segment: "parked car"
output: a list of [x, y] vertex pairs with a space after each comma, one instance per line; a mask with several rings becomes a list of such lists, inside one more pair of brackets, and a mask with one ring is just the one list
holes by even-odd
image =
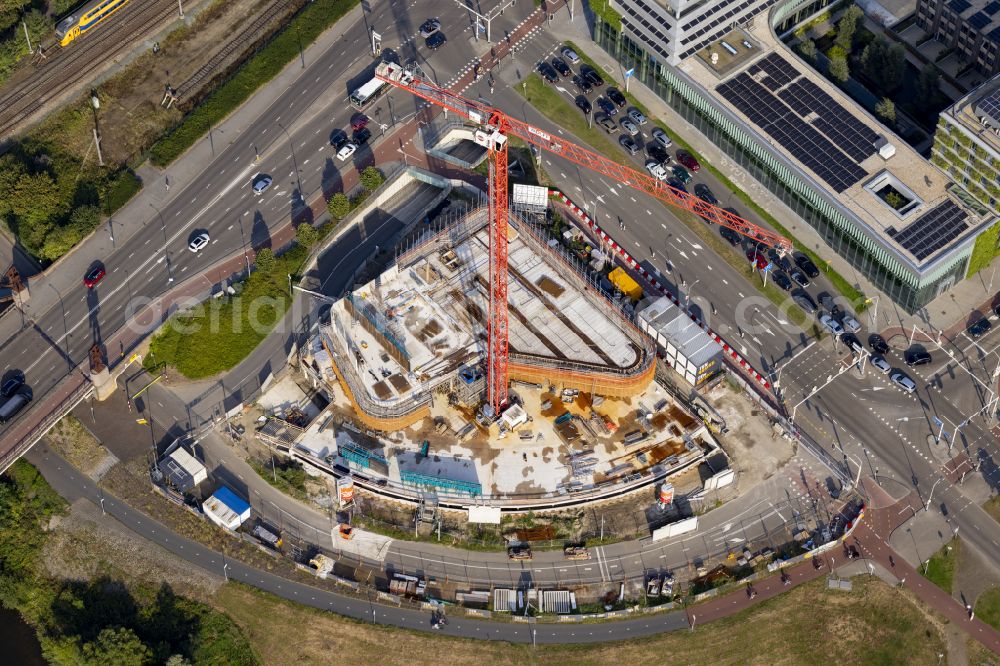
[[428, 49], [436, 50], [446, 43], [446, 36], [441, 32], [437, 32], [425, 40], [425, 44]]
[[859, 355], [864, 351], [863, 346], [858, 338], [852, 333], [846, 332], [841, 335], [841, 340], [854, 354]]
[[644, 146], [648, 155], [666, 169], [670, 164], [670, 158], [666, 151], [660, 146], [654, 143], [648, 143]]
[[556, 57], [551, 60], [551, 65], [562, 77], [566, 77], [572, 75], [572, 69], [568, 66], [564, 60], [558, 57]]
[[887, 374], [892, 368], [886, 359], [880, 355], [872, 355], [870, 359], [871, 365], [883, 374]]
[[195, 235], [189, 242], [189, 250], [195, 253], [198, 253], [208, 245], [210, 241], [210, 236], [206, 230]]
[[645, 165], [646, 168], [650, 175], [660, 181], [664, 181], [667, 179], [668, 175], [665, 169], [655, 160], [648, 160]]
[[606, 92], [607, 97], [620, 108], [622, 108], [627, 105], [627, 100], [621, 92], [615, 88], [608, 88]]
[[352, 143], [358, 146], [364, 145], [371, 139], [372, 135], [370, 129], [366, 128], [362, 128], [361, 130], [354, 132], [352, 139]]
[[366, 115], [362, 113], [358, 113], [353, 116], [351, 120], [351, 129], [356, 132], [360, 130], [365, 128], [368, 124], [370, 119]]
[[828, 310], [831, 314], [835, 314], [839, 312], [839, 307], [835, 302], [833, 297], [829, 292], [823, 291], [818, 296], [818, 301], [820, 305]]
[[889, 379], [902, 389], [908, 393], [914, 393], [917, 387], [914, 381], [906, 374], [900, 370], [893, 370]]
[[828, 314], [822, 314], [819, 319], [821, 324], [834, 335], [838, 336], [844, 333], [844, 330], [840, 324]]
[[667, 184], [674, 188], [683, 192], [687, 193], [688, 191], [684, 183], [679, 179], [675, 177], [671, 177], [667, 179]]
[[697, 184], [694, 189], [694, 194], [707, 203], [714, 205], [718, 205], [718, 200], [708, 186], [704, 184]]
[[84, 283], [87, 288], [93, 288], [105, 277], [106, 271], [103, 265], [96, 265], [90, 269], [84, 278]]
[[675, 178], [686, 184], [691, 181], [691, 174], [682, 166], [676, 165], [671, 170]]
[[628, 115], [635, 123], [639, 125], [646, 124], [648, 121], [646, 117], [642, 112], [635, 108], [633, 108], [628, 111]]
[[844, 312], [845, 313], [841, 320], [845, 328], [853, 333], [856, 333], [862, 330], [862, 325], [852, 314]]
[[544, 80], [550, 83], [555, 83], [559, 78], [557, 72], [550, 66], [543, 62], [537, 66], [537, 70]]
[[819, 270], [811, 260], [805, 254], [798, 254], [794, 256], [794, 261], [799, 268], [810, 278], [816, 278], [819, 274]]
[[335, 150], [339, 150], [349, 142], [349, 138], [346, 132], [340, 129], [335, 129], [330, 136], [330, 145], [333, 146]]
[[904, 359], [907, 365], [913, 367], [927, 364], [932, 361], [932, 356], [927, 350], [920, 347], [914, 347], [907, 350], [904, 354]]
[[514, 560], [528, 560], [532, 559], [532, 554], [530, 546], [526, 545], [520, 545], [516, 546], [512, 546], [507, 549], [508, 557]]
[[430, 37], [440, 31], [441, 27], [441, 23], [438, 19], [434, 18], [432, 19], [428, 19], [420, 26], [419, 30], [421, 37], [426, 38]]
[[652, 130], [651, 134], [655, 141], [656, 141], [665, 148], [668, 148], [672, 146], [672, 141], [666, 133], [665, 131], [658, 127], [656, 127]]
[[336, 156], [339, 161], [345, 161], [352, 156], [357, 149], [357, 147], [354, 143], [348, 142], [339, 148]]
[[596, 70], [588, 66], [581, 66], [581, 72], [586, 80], [594, 87], [601, 87], [605, 83], [603, 79]]
[[676, 153], [678, 162], [692, 172], [696, 172], [700, 170], [700, 164], [691, 154], [683, 150], [681, 150]]
[[974, 323], [967, 328], [967, 333], [973, 338], [979, 338], [991, 329], [991, 323], [985, 316]]
[[782, 270], [771, 270], [772, 282], [785, 291], [789, 291], [793, 286], [791, 279]]
[[868, 343], [872, 350], [879, 354], [883, 355], [889, 353], [890, 349], [884, 338], [878, 334], [873, 333], [868, 338]]
[[735, 247], [740, 245], [743, 237], [740, 233], [733, 229], [725, 226], [720, 226], [719, 229], [720, 236]]
[[252, 188], [256, 194], [261, 194], [273, 183], [273, 179], [270, 175], [264, 174], [260, 174], [254, 178]]
[[588, 100], [582, 95], [580, 95], [575, 98], [575, 105], [580, 108], [583, 113], [589, 115], [592, 111], [592, 106]]
[[749, 249], [745, 253], [748, 260], [754, 265], [756, 269], [761, 270], [767, 267], [768, 263], [769, 263], [766, 257], [761, 253], [753, 249]]
[[[580, 75], [574, 75], [571, 80], [574, 85], [580, 92], [584, 94], [588, 94], [592, 91], [592, 87], [590, 83]], [[547, 64], [544, 66], [548, 68]]]
[[18, 374], [7, 379], [0, 387], [0, 398], [6, 399], [9, 398], [17, 392], [17, 390], [24, 386], [25, 380], [24, 375]]
[[580, 62], [580, 58], [573, 50], [568, 47], [564, 47], [561, 51], [561, 54], [564, 59], [568, 61], [572, 64], [576, 64]]
[[606, 116], [601, 116], [598, 120], [598, 124], [605, 129], [607, 133], [612, 134], [616, 133], [619, 129], [617, 125], [614, 120], [605, 115]]
[[618, 111], [614, 104], [607, 99], [603, 97], [599, 97], [596, 101], [597, 106], [608, 116], [612, 116], [616, 115]]
[[621, 126], [629, 135], [633, 136], [637, 136], [639, 133], [639, 128], [631, 119], [625, 118], [620, 121]]
[[632, 155], [636, 155], [640, 149], [636, 143], [631, 137], [626, 135], [622, 135], [619, 139], [619, 143]]
[[789, 275], [793, 281], [801, 287], [806, 287], [810, 285], [810, 282], [806, 275], [800, 270], [797, 268], [793, 267], [788, 271]]
[[799, 289], [792, 293], [793, 300], [805, 311], [809, 314], [814, 314], [818, 309], [815, 303], [808, 293], [801, 289]]

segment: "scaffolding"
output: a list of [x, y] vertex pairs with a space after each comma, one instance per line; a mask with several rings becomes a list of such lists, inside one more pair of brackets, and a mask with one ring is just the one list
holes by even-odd
[[404, 485], [411, 485], [421, 487], [428, 487], [435, 488], [467, 494], [474, 497], [482, 495], [482, 487], [480, 483], [471, 481], [466, 481], [432, 476], [412, 471], [407, 471], [401, 470], [400, 473], [401, 480]]
[[365, 469], [371, 469], [373, 461], [383, 466], [388, 467], [388, 462], [385, 457], [352, 442], [344, 442], [338, 444], [338, 453], [347, 461]]

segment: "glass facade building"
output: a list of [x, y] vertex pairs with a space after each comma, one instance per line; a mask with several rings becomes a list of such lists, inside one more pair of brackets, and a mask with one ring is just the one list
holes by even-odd
[[[596, 16], [593, 39], [626, 69], [634, 68], [634, 77], [654, 92], [813, 228], [833, 250], [893, 301], [909, 313], [915, 312], [965, 277], [975, 237], [967, 238], [922, 266], [917, 266], [888, 244], [879, 242], [866, 232], [852, 213], [837, 202], [835, 196], [775, 150], [770, 143], [724, 107], [724, 103], [706, 91], [682, 72], [665, 64], [622, 31]], [[783, 32], [828, 5], [824, 0], [791, 1], [775, 6], [769, 13], [770, 26], [776, 31]], [[616, 0], [627, 4], [633, 0]]]

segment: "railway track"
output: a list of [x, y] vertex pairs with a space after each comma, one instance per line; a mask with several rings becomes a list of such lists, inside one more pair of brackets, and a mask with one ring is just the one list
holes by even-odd
[[155, 0], [151, 2], [131, 2], [106, 23], [94, 28], [94, 32], [74, 42], [68, 47], [59, 47], [54, 40], [44, 48], [49, 55], [35, 64], [35, 74], [1, 92], [0, 99], [0, 139], [10, 138], [19, 126], [34, 116], [47, 103], [92, 75], [100, 64], [117, 56], [138, 39], [149, 33], [151, 29], [160, 25], [176, 12], [176, 3], [172, 0]]

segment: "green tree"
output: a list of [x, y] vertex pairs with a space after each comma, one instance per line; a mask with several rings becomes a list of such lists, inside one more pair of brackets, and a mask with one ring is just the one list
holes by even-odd
[[849, 53], [852, 49], [854, 36], [856, 32], [857, 22], [864, 13], [855, 5], [851, 5], [843, 14], [837, 25], [837, 31], [835, 43]]
[[259, 272], [266, 274], [269, 274], [275, 270], [276, 266], [276, 260], [273, 251], [269, 248], [263, 248], [258, 251], [255, 260], [255, 264]]
[[888, 98], [884, 98], [876, 104], [875, 110], [877, 115], [881, 118], [889, 125], [894, 125], [896, 121], [896, 108], [894, 102]]
[[375, 166], [370, 166], [361, 171], [359, 176], [362, 186], [369, 191], [373, 191], [383, 183], [385, 179], [382, 173]]
[[306, 248], [310, 248], [315, 245], [319, 238], [319, 235], [317, 231], [312, 225], [307, 222], [304, 222], [299, 224], [296, 230], [296, 239], [299, 244]]
[[175, 655], [170, 656], [165, 663], [165, 666], [192, 666], [191, 662], [182, 655], [178, 654], [173, 654]]
[[94, 641], [88, 642], [83, 645], [83, 651], [84, 663], [103, 666], [142, 666], [151, 662], [153, 657], [152, 652], [148, 646], [144, 644], [132, 629], [121, 627], [115, 628], [109, 627], [104, 629], [99, 633]]
[[[27, 175], [27, 171], [23, 163], [11, 153], [0, 156], [0, 192], [12, 193], [21, 177]], [[0, 196], [0, 218], [5, 217], [12, 212], [12, 202], [10, 196]]]
[[811, 39], [806, 38], [798, 46], [799, 53], [808, 60], [813, 61], [816, 59], [817, 49], [815, 42]]
[[43, 258], [53, 261], [59, 258], [65, 254], [97, 227], [100, 222], [100, 212], [96, 206], [82, 206], [75, 209], [65, 225], [52, 227], [45, 237], [41, 253]]
[[40, 255], [46, 236], [54, 224], [54, 218], [63, 204], [57, 185], [46, 172], [33, 175], [24, 173], [16, 181], [8, 198], [11, 211], [14, 217], [14, 228], [23, 245], [36, 255]]
[[829, 66], [829, 74], [834, 80], [840, 83], [846, 82], [850, 76], [850, 72], [846, 57], [841, 56], [838, 56], [838, 57], [831, 59]]
[[921, 106], [925, 108], [929, 107], [933, 110], [940, 102], [941, 95], [940, 86], [940, 75], [936, 67], [932, 63], [927, 63], [921, 70], [918, 81], [918, 91], [921, 102]]
[[332, 217], [338, 220], [342, 219], [347, 216], [351, 208], [349, 199], [344, 193], [340, 192], [333, 195], [328, 202], [328, 209]]
[[880, 36], [870, 43], [863, 52], [861, 59], [865, 75], [883, 92], [891, 92], [898, 88], [905, 72], [906, 61], [904, 47], [900, 44], [889, 44], [885, 38]]
[[894, 191], [890, 191], [885, 197], [885, 202], [893, 208], [898, 210], [904, 204], [905, 200], [900, 194]]
[[31, 4], [31, 0], [0, 0], [0, 31], [4, 31], [18, 23], [22, 12], [25, 9]]

